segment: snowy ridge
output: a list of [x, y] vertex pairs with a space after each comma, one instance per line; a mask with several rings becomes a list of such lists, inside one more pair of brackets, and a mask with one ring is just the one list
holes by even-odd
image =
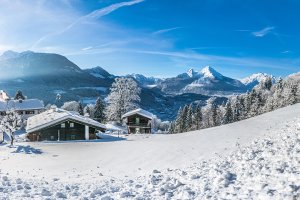
[[199, 73], [195, 72], [193, 68], [192, 68], [187, 71], [187, 75], [190, 77], [193, 77]]
[[126, 77], [132, 78], [137, 81], [137, 82], [143, 86], [148, 87], [149, 85], [152, 86], [150, 85], [155, 85], [163, 79], [156, 78], [151, 76], [152, 77], [147, 77], [141, 74], [137, 74], [133, 73], [134, 74], [130, 74], [126, 75]]
[[239, 81], [222, 75], [213, 68], [209, 66], [206, 66], [198, 72], [195, 72], [192, 77], [190, 77], [191, 81], [183, 87], [180, 91], [182, 93], [193, 93], [209, 95], [227, 95], [229, 94], [245, 92], [245, 85]]
[[265, 80], [269, 77], [271, 77], [275, 82], [275, 78], [271, 75], [264, 73], [255, 73], [257, 74], [253, 74], [248, 77], [244, 78], [240, 80], [243, 84], [248, 85], [252, 84], [256, 84], [260, 83], [260, 82]]
[[200, 72], [204, 78], [214, 78], [212, 79], [216, 78], [220, 78], [224, 75], [222, 75], [214, 69], [212, 67], [208, 66], [207, 66], [203, 68]]

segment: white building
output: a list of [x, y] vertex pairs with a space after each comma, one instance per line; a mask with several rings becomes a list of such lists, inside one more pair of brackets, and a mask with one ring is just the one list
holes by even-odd
[[38, 99], [30, 99], [20, 100], [22, 99], [17, 100], [11, 99], [7, 94], [7, 93], [2, 90], [0, 90], [0, 115], [4, 116], [7, 110], [12, 109], [16, 111], [21, 115], [23, 119], [27, 119], [29, 117], [40, 113], [44, 111], [45, 111], [44, 102]]

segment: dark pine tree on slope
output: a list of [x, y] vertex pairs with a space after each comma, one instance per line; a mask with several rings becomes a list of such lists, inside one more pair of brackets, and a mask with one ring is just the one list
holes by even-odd
[[193, 115], [193, 104], [190, 104], [187, 108], [186, 124], [186, 131], [190, 131], [194, 130]]
[[230, 101], [229, 101], [226, 103], [224, 116], [223, 121], [224, 124], [232, 123], [233, 121], [233, 115]]
[[84, 112], [83, 107], [81, 101], [79, 101], [78, 104], [78, 112], [80, 115], [84, 115]]
[[105, 117], [104, 111], [105, 107], [103, 100], [99, 97], [98, 97], [96, 101], [96, 103], [94, 109], [94, 117], [97, 121], [102, 122], [104, 121]]
[[21, 90], [18, 90], [16, 93], [15, 97], [13, 98], [16, 100], [25, 100], [25, 96], [23, 94]]
[[195, 128], [196, 130], [200, 130], [202, 127], [202, 116], [203, 118], [201, 106], [200, 104], [197, 104], [196, 108], [194, 112], [194, 118]]

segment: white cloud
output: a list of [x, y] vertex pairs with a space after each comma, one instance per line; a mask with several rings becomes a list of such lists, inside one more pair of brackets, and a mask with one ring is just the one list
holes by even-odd
[[82, 51], [86, 51], [92, 49], [94, 47], [90, 46], [88, 47], [86, 47], [81, 49]]
[[109, 14], [114, 11], [120, 8], [137, 4], [142, 2], [145, 0], [134, 0], [132, 1], [116, 3], [106, 7], [99, 9], [93, 11], [86, 15], [82, 16], [78, 18], [74, 21], [68, 25], [64, 28], [58, 31], [52, 32], [43, 36], [35, 42], [32, 46], [32, 48], [34, 48], [42, 42], [50, 37], [57, 35], [63, 34], [65, 32], [69, 30], [73, 27], [79, 23], [91, 20], [92, 19], [97, 19]]
[[129, 50], [137, 53], [148, 54], [164, 56], [179, 58], [186, 60], [195, 60], [202, 61], [206, 64], [218, 65], [221, 63], [226, 63], [226, 65], [230, 65], [248, 67], [264, 68], [277, 69], [292, 70], [296, 69], [300, 67], [300, 62], [294, 60], [293, 65], [290, 64], [291, 60], [268, 59], [268, 58], [263, 59], [259, 59], [246, 57], [232, 57], [213, 55], [206, 54], [202, 54], [195, 52], [191, 51], [187, 52], [181, 51], [183, 52], [173, 51], [159, 51], [137, 50]]
[[291, 53], [291, 51], [289, 50], [287, 50], [280, 53], [287, 54]]
[[104, 54], [114, 57], [117, 53], [121, 53], [125, 55], [130, 54], [136, 57], [144, 57], [135, 54], [154, 55], [160, 57], [168, 58], [175, 62], [180, 62], [181, 67], [185, 63], [193, 62], [196, 63], [201, 63], [204, 65], [214, 65], [212, 66], [221, 65], [247, 67], [261, 68], [265, 68], [281, 70], [294, 70], [300, 68], [300, 60], [277, 59], [273, 59], [269, 58], [259, 59], [248, 57], [234, 57], [204, 54], [192, 51], [168, 51], [150, 50], [130, 48], [126, 48], [118, 47], [119, 48], [111, 47], [104, 47], [106, 48], [95, 49], [88, 51], [81, 51], [68, 54], [68, 56], [81, 55]]
[[156, 35], [162, 34], [175, 30], [183, 28], [181, 27], [172, 27], [174, 28], [162, 29], [154, 32], [151, 34]]
[[262, 30], [252, 32], [252, 36], [253, 35], [256, 37], [263, 37], [272, 32], [275, 28], [276, 27], [268, 27], [261, 29]]

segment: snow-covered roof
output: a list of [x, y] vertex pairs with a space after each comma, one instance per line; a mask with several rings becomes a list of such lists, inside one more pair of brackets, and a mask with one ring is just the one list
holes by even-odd
[[154, 117], [155, 116], [151, 113], [147, 111], [140, 108], [138, 108], [138, 109], [130, 111], [126, 113], [121, 117], [124, 118], [125, 118], [132, 115], [137, 114], [143, 116], [152, 120]]
[[66, 111], [66, 110], [55, 108], [51, 108], [51, 109], [44, 112], [28, 118], [27, 123], [26, 132], [28, 133], [43, 129], [44, 128], [54, 125], [66, 120], [72, 120], [77, 121], [95, 128], [104, 129], [106, 129], [106, 126], [94, 120], [84, 116], [79, 115], [77, 112]]
[[9, 99], [9, 95], [5, 92], [6, 91], [0, 90], [0, 101], [5, 101]]
[[44, 109], [44, 105], [43, 101], [42, 101], [38, 99], [26, 99], [24, 100], [14, 100], [0, 101], [0, 111], [5, 111], [10, 108], [14, 109], [18, 111], [19, 110], [29, 110]]

